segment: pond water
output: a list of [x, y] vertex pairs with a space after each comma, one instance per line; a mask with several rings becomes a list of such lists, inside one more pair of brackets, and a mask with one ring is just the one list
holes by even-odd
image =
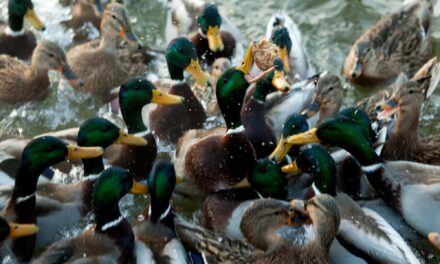
[[[228, 16], [233, 23], [241, 30], [243, 37], [249, 41], [259, 39], [264, 36], [268, 20], [276, 10], [285, 10], [298, 25], [302, 33], [303, 43], [313, 65], [320, 71], [327, 71], [339, 75], [344, 82], [341, 72], [344, 60], [353, 42], [366, 30], [377, 22], [380, 18], [401, 5], [403, 1], [393, 0], [274, 0], [269, 1], [257, 0], [222, 0], [217, 2], [222, 13]], [[27, 137], [53, 130], [79, 126], [84, 120], [97, 115], [109, 117], [109, 108], [88, 95], [75, 92], [55, 73], [51, 73], [52, 89], [50, 97], [41, 102], [29, 103], [19, 107], [0, 105], [0, 134], [15, 135]], [[126, 3], [134, 30], [146, 46], [164, 50], [166, 46], [164, 39], [165, 13], [163, 2], [159, 0], [127, 0]], [[48, 29], [43, 33], [37, 33], [39, 37], [52, 39], [68, 49], [73, 35], [71, 31], [65, 31], [57, 24], [68, 16], [69, 10], [61, 7], [55, 0], [33, 0], [35, 7]], [[438, 114], [440, 103], [440, 91], [437, 91], [432, 97], [423, 118], [421, 133], [428, 135], [440, 132], [440, 118]], [[346, 82], [346, 88], [344, 104], [349, 106], [370, 92], [360, 90]], [[433, 53], [437, 54], [440, 49], [440, 20], [435, 18], [432, 28]], [[158, 62], [152, 66], [146, 76], [159, 73], [159, 77], [166, 74], [164, 58], [159, 55]], [[188, 213], [198, 207], [191, 201], [182, 200], [177, 203]], [[145, 203], [145, 199], [135, 200], [136, 208], [130, 208], [131, 202], [124, 203], [124, 209], [138, 211]], [[6, 19], [6, 0], [0, 0], [0, 19]], [[440, 260], [433, 255], [426, 255], [425, 260], [429, 263], [439, 263]], [[171, 147], [162, 146], [162, 156], [166, 157]], [[416, 242], [417, 247], [429, 248], [423, 243]]]

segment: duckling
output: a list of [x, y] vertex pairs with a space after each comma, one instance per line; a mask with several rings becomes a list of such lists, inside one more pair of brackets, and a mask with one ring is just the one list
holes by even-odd
[[142, 111], [145, 105], [152, 103], [160, 105], [166, 105], [170, 106], [175, 105], [182, 104], [183, 98], [179, 96], [171, 95], [156, 89], [151, 82], [143, 78], [137, 77], [133, 77], [124, 82], [121, 87], [119, 93], [119, 103], [124, 121], [127, 127], [129, 133], [139, 135], [148, 143], [144, 146], [123, 145], [119, 144], [110, 146], [106, 151], [105, 156], [110, 164], [128, 169], [135, 179], [140, 181], [147, 178], [155, 160], [157, 155], [157, 146], [155, 137], [143, 122]]
[[168, 106], [159, 106], [149, 109], [149, 126], [157, 137], [163, 141], [175, 144], [182, 135], [188, 130], [202, 128], [206, 118], [206, 114], [203, 107], [192, 92], [190, 87], [187, 83], [181, 81], [184, 79], [183, 72], [186, 71], [195, 78], [197, 83], [202, 86], [206, 86], [208, 81], [207, 77], [203, 72], [198, 61], [194, 45], [186, 38], [181, 37], [174, 39], [168, 44], [166, 52], [166, 58], [169, 72], [171, 79], [178, 82], [174, 82], [168, 91], [169, 94], [178, 95], [184, 97], [185, 101], [182, 105]]
[[[382, 263], [419, 263], [416, 257], [399, 233], [391, 227], [385, 219], [373, 211], [367, 208], [362, 208], [347, 195], [336, 190], [337, 182], [336, 174], [337, 169], [336, 164], [332, 157], [325, 148], [318, 144], [309, 144], [301, 147], [299, 153], [294, 163], [283, 167], [284, 172], [294, 173], [298, 174], [298, 170], [309, 174], [315, 179], [307, 195], [310, 196], [317, 194], [325, 193], [334, 196], [338, 202], [341, 214], [341, 223], [337, 237], [339, 242], [347, 248], [350, 252], [363, 258], [369, 262]], [[347, 259], [345, 263], [351, 263]]]
[[0, 25], [0, 54], [5, 54], [12, 57], [16, 57], [21, 60], [28, 60], [30, 59], [37, 44], [35, 36], [31, 31], [26, 30], [23, 28], [24, 20], [25, 18], [36, 30], [44, 30], [45, 26], [40, 20], [34, 10], [32, 0], [26, 0], [22, 1], [18, 0], [8, 0], [8, 25]]
[[402, 215], [406, 222], [423, 236], [427, 236], [431, 232], [440, 232], [440, 226], [437, 220], [440, 216], [439, 211], [434, 209], [438, 206], [436, 198], [439, 195], [438, 190], [440, 182], [440, 167], [406, 161], [385, 161], [375, 153], [368, 137], [355, 120], [342, 116], [336, 116], [321, 123], [318, 127], [297, 135], [292, 136], [286, 139], [287, 143], [295, 145], [301, 145], [314, 142], [319, 142], [336, 146], [343, 148], [352, 154], [361, 165], [364, 172], [368, 180], [374, 188], [377, 193], [393, 208]]
[[198, 32], [191, 37], [191, 40], [194, 44], [199, 60], [209, 66], [213, 63], [215, 59], [223, 57], [230, 59], [234, 56], [237, 43], [233, 35], [227, 31], [221, 30], [222, 22], [222, 18], [219, 13], [217, 6], [212, 3], [203, 4], [202, 10], [198, 16], [197, 15]]
[[393, 13], [383, 18], [375, 25], [358, 38], [350, 50], [344, 64], [344, 77], [351, 81], [363, 85], [375, 85], [393, 81], [402, 71], [411, 77], [431, 56], [431, 43], [430, 39], [432, 8], [431, 4], [427, 1], [411, 1]]
[[140, 47], [141, 45], [132, 31], [130, 26], [126, 9], [123, 5], [115, 3], [110, 3], [104, 11], [101, 26], [101, 37], [99, 47], [94, 47], [92, 42], [76, 46], [67, 52], [67, 59], [73, 70], [85, 81], [85, 85], [77, 90], [90, 93], [101, 98], [104, 102], [108, 102], [114, 99], [116, 95], [112, 94], [111, 90], [121, 85], [129, 76], [131, 63], [125, 64], [121, 62], [118, 58], [116, 50], [119, 38], [123, 37], [130, 45]]
[[386, 142], [382, 153], [382, 157], [388, 160], [408, 160], [427, 164], [440, 165], [440, 151], [438, 148], [440, 145], [440, 135], [435, 135], [424, 138], [419, 138], [419, 120], [423, 105], [428, 92], [434, 89], [431, 87], [436, 87], [440, 78], [440, 63], [433, 63], [428, 73], [430, 75], [418, 76], [422, 79], [414, 79], [409, 80], [405, 77], [399, 85], [390, 99], [382, 105], [382, 111], [379, 116], [382, 119], [386, 118], [398, 111], [398, 118], [394, 130]]
[[94, 224], [75, 237], [59, 241], [52, 245], [32, 263], [50, 263], [82, 261], [90, 262], [91, 261], [106, 263], [112, 262], [121, 263], [130, 263], [134, 257], [134, 235], [130, 225], [121, 214], [118, 205], [119, 200], [129, 192], [136, 194], [142, 194], [133, 188], [133, 180], [127, 171], [117, 167], [112, 167], [107, 169], [100, 174], [93, 187], [92, 206], [93, 206]]
[[316, 74], [315, 70], [311, 63], [309, 62], [301, 41], [301, 33], [298, 27], [291, 18], [286, 13], [279, 11], [270, 18], [266, 28], [266, 38], [276, 45], [277, 45], [281, 59], [282, 59], [284, 68], [290, 79], [291, 80], [295, 79], [304, 80]]
[[[136, 241], [136, 251], [137, 263], [151, 263], [155, 261], [160, 262], [165, 260], [175, 263], [186, 263], [186, 252], [181, 243], [176, 237], [174, 230], [173, 214], [171, 208], [170, 201], [176, 182], [176, 177], [174, 167], [172, 163], [167, 161], [159, 160], [156, 163], [148, 179], [148, 188], [151, 199], [151, 203], [138, 218], [133, 227]], [[151, 249], [154, 255], [153, 259], [150, 258], [151, 254], [140, 249]]]
[[[36, 223], [35, 209], [36, 199], [35, 193], [39, 176], [47, 167], [67, 159], [69, 160], [96, 157], [103, 154], [102, 148], [85, 148], [67, 144], [53, 137], [48, 136], [35, 139], [28, 143], [23, 152], [22, 157], [17, 174], [15, 178], [15, 185], [13, 189], [11, 198], [6, 206], [0, 213], [0, 215], [9, 221], [13, 221], [19, 223]], [[29, 261], [32, 256], [35, 245], [36, 235], [25, 237], [12, 240], [12, 251], [20, 261]], [[51, 230], [45, 230], [40, 234], [42, 235]]]
[[298, 263], [330, 263], [328, 252], [330, 245], [334, 238], [340, 223], [339, 209], [335, 199], [327, 195], [322, 195], [313, 198], [307, 202], [295, 201], [290, 204], [282, 201], [270, 199], [261, 199], [254, 202], [250, 208], [246, 210], [240, 224], [240, 229], [246, 239], [245, 241], [235, 240], [194, 225], [186, 223], [182, 220], [176, 223], [176, 231], [179, 237], [184, 243], [188, 244], [221, 263], [233, 262], [248, 263], [287, 263], [293, 259]]
[[78, 87], [83, 85], [83, 81], [78, 78], [67, 63], [65, 55], [62, 49], [55, 43], [48, 41], [43, 41], [38, 44], [33, 53], [31, 65], [25, 64], [19, 60], [6, 55], [0, 55], [0, 79], [3, 81], [0, 85], [0, 101], [9, 104], [19, 104], [34, 100], [41, 100], [47, 97], [49, 92], [48, 88], [50, 84], [48, 75], [48, 71], [52, 69], [56, 70], [63, 74], [64, 78], [68, 80], [73, 87]]

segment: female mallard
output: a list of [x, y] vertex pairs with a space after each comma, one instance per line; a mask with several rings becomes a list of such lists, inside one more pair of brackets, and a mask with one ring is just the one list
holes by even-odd
[[193, 129], [202, 128], [206, 119], [206, 115], [202, 106], [193, 93], [189, 85], [183, 81], [184, 77], [183, 73], [186, 71], [195, 78], [197, 83], [203, 86], [207, 86], [207, 77], [203, 72], [198, 61], [194, 45], [186, 38], [176, 38], [169, 43], [166, 52], [166, 58], [169, 72], [171, 79], [179, 82], [174, 82], [168, 91], [169, 94], [178, 95], [184, 97], [184, 101], [182, 105], [168, 106], [158, 106], [150, 110], [149, 117], [149, 126], [157, 137], [161, 140], [175, 144], [180, 137], [188, 130]]
[[[173, 263], [186, 263], [186, 252], [181, 243], [176, 237], [174, 230], [174, 215], [171, 209], [170, 201], [176, 182], [176, 177], [173, 164], [166, 161], [158, 161], [155, 165], [148, 180], [148, 188], [151, 199], [150, 204], [138, 218], [133, 227], [136, 241], [136, 253], [137, 263], [148, 263], [159, 262], [165, 259]], [[150, 256], [153, 252], [154, 257]]]
[[384, 109], [379, 116], [381, 118], [386, 118], [398, 111], [398, 118], [394, 130], [386, 142], [381, 156], [387, 160], [408, 160], [427, 164], [440, 165], [440, 135], [431, 136], [421, 139], [419, 136], [419, 123], [420, 115], [424, 101], [430, 91], [437, 86], [440, 75], [440, 64], [433, 59], [429, 65], [429, 69], [424, 76], [415, 75], [421, 79], [415, 79], [409, 80], [405, 78], [399, 85], [393, 95], [382, 107]]
[[402, 71], [411, 77], [431, 56], [431, 44], [430, 37], [432, 8], [429, 1], [412, 1], [390, 15], [382, 19], [374, 26], [362, 35], [354, 44], [350, 50], [344, 65], [344, 76], [349, 80], [361, 84], [379, 84], [395, 79]]
[[375, 212], [367, 208], [362, 208], [345, 193], [337, 191], [336, 164], [332, 157], [325, 148], [317, 144], [302, 146], [294, 163], [283, 167], [283, 172], [294, 173], [303, 172], [312, 176], [314, 181], [307, 195], [311, 196], [325, 193], [334, 196], [338, 202], [341, 214], [341, 224], [337, 235], [338, 241], [354, 254], [365, 259], [369, 262], [380, 263], [419, 263], [416, 257], [399, 233], [390, 226], [387, 221]]
[[[336, 146], [343, 148], [352, 154], [361, 165], [364, 172], [367, 178], [378, 194], [399, 213], [402, 215], [406, 222], [421, 234], [427, 236], [429, 232], [440, 232], [440, 226], [437, 220], [440, 216], [440, 211], [435, 209], [438, 205], [436, 197], [439, 195], [440, 177], [440, 168], [437, 166], [432, 166], [413, 162], [403, 161], [385, 161], [376, 154], [371, 145], [369, 138], [358, 124], [352, 119], [342, 116], [339, 116], [329, 119], [320, 124], [318, 127], [297, 135], [292, 136], [286, 139], [287, 143], [295, 145], [301, 145], [314, 142], [319, 142]], [[418, 201], [424, 201], [419, 204]]]
[[304, 80], [316, 74], [314, 67], [309, 62], [305, 51], [301, 42], [301, 34], [299, 28], [287, 14], [283, 12], [278, 12], [270, 18], [266, 30], [266, 38], [276, 45], [277, 45], [279, 53], [283, 62], [284, 69], [292, 81], [294, 77], [295, 79]]
[[[53, 137], [42, 137], [33, 140], [25, 147], [15, 180], [15, 185], [13, 189], [11, 198], [6, 206], [0, 213], [5, 219], [19, 223], [36, 223], [35, 207], [36, 201], [35, 193], [39, 176], [48, 167], [65, 160], [97, 157], [103, 153], [102, 148], [86, 148], [69, 145]], [[20, 261], [29, 261], [33, 253], [36, 239], [36, 235], [23, 238], [13, 239], [11, 250]], [[39, 234], [44, 235], [45, 231]]]
[[8, 0], [8, 25], [0, 25], [0, 54], [5, 54], [23, 60], [27, 60], [31, 58], [33, 51], [37, 45], [35, 36], [31, 31], [27, 31], [23, 28], [24, 20], [25, 19], [30, 23], [38, 30], [44, 30], [45, 28], [33, 9], [33, 4], [31, 0]]
[[43, 41], [37, 45], [33, 53], [31, 65], [26, 64], [15, 58], [4, 55], [0, 55], [0, 78], [2, 81], [0, 85], [0, 101], [10, 104], [16, 104], [23, 103], [34, 100], [40, 100], [46, 98], [49, 92], [48, 88], [50, 84], [48, 75], [48, 71], [52, 69], [58, 71], [63, 74], [73, 87], [78, 87], [84, 84], [70, 68], [63, 51], [57, 44], [47, 41]]
[[244, 132], [240, 114], [246, 91], [251, 82], [253, 82], [264, 77], [269, 72], [265, 72], [253, 80], [247, 81], [245, 74], [247, 74], [251, 65], [250, 55], [253, 50], [249, 49], [243, 63], [239, 66], [227, 70], [218, 80], [216, 90], [216, 95], [218, 104], [226, 123], [226, 130], [223, 128], [216, 128], [212, 130], [192, 130], [187, 132], [178, 142], [174, 158], [176, 167], [177, 175], [191, 178], [200, 189], [208, 191], [217, 191], [231, 188], [250, 175], [255, 164], [256, 157], [254, 148]]
[[171, 105], [177, 105], [182, 103], [183, 97], [167, 94], [155, 88], [152, 83], [145, 79], [139, 77], [135, 77], [127, 80], [121, 87], [119, 93], [119, 103], [124, 121], [130, 134], [137, 134], [146, 140], [147, 144], [145, 146], [121, 145], [116, 145], [110, 146], [105, 155], [109, 163], [115, 166], [120, 166], [128, 169], [136, 180], [142, 180], [147, 178], [149, 174], [157, 155], [157, 146], [155, 138], [143, 121], [142, 114], [142, 108], [146, 105], [152, 103], [160, 105]]
[[305, 202], [292, 201], [290, 205], [286, 202], [278, 200], [268, 199], [256, 200], [245, 212], [240, 224], [240, 229], [246, 240], [242, 241], [219, 235], [203, 228], [186, 223], [182, 220], [176, 223], [176, 231], [180, 239], [186, 244], [197, 249], [208, 257], [213, 258], [216, 262], [225, 263], [288, 263], [293, 260], [297, 263], [330, 263], [329, 256], [329, 248], [337, 232], [340, 223], [339, 208], [333, 197], [326, 195], [319, 195]]
[[133, 180], [127, 171], [116, 167], [112, 167], [107, 169], [100, 174], [93, 187], [92, 203], [94, 219], [94, 224], [76, 237], [59, 241], [49, 247], [34, 263], [50, 263], [82, 261], [82, 262], [95, 261], [104, 263], [108, 263], [116, 260], [117, 263], [130, 263], [134, 257], [134, 235], [131, 226], [120, 213], [118, 204], [119, 200], [129, 192], [138, 194], [137, 190], [133, 190]]
[[119, 59], [116, 50], [119, 38], [123, 37], [130, 45], [141, 46], [132, 31], [130, 26], [126, 9], [123, 5], [115, 3], [110, 3], [104, 11], [101, 26], [101, 37], [99, 47], [94, 47], [92, 42], [76, 46], [67, 52], [67, 59], [73, 70], [85, 81], [85, 85], [77, 89], [79, 90], [90, 93], [101, 98], [103, 101], [108, 102], [114, 99], [115, 95], [111, 93], [111, 90], [119, 86], [128, 79], [131, 65], [133, 64], [125, 65]]

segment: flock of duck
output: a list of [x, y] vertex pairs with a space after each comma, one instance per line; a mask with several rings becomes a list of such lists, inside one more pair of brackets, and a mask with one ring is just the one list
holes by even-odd
[[[382, 86], [379, 91], [353, 106], [342, 109], [344, 92], [340, 78], [332, 73], [317, 73], [307, 58], [298, 28], [287, 14], [279, 12], [269, 19], [266, 36], [249, 44], [244, 41], [239, 31], [218, 9], [216, 5], [195, 0], [167, 0], [166, 37], [168, 44], [164, 52], [170, 79], [152, 82], [143, 77], [151, 70], [148, 66], [163, 53], [143, 47], [131, 28], [129, 15], [123, 4], [86, 0], [63, 1], [64, 5], [72, 7], [71, 18], [63, 24], [75, 30], [75, 46], [65, 51], [53, 41], [37, 40], [32, 32], [23, 28], [26, 20], [37, 30], [44, 30], [44, 24], [35, 12], [31, 0], [8, 0], [8, 21], [0, 30], [0, 100], [2, 104], [18, 106], [31, 101], [44, 100], [50, 92], [49, 70], [59, 71], [74, 90], [92, 95], [111, 105], [111, 111], [122, 118], [125, 127], [117, 126], [114, 121], [100, 117], [89, 118], [78, 128], [50, 132], [29, 139], [9, 137], [0, 142], [0, 150], [12, 156], [16, 162], [3, 167], [8, 174], [0, 186], [0, 252], [3, 263], [356, 263], [421, 263], [425, 252], [410, 245], [406, 241], [431, 241], [433, 253], [440, 248], [440, 139], [436, 134], [422, 139], [419, 135], [419, 119], [440, 79], [440, 64], [431, 51], [432, 4], [425, 0], [406, 1], [400, 8], [383, 18], [357, 39], [348, 53], [343, 68], [345, 79], [363, 87]], [[131, 215], [121, 213], [118, 202], [129, 193], [149, 197], [144, 209]], [[204, 203], [190, 222], [173, 207], [175, 200], [193, 196]], [[84, 167], [80, 180], [62, 183], [51, 180], [54, 168], [69, 172], [75, 165]], [[172, 162], [158, 158], [159, 142], [173, 145]], [[88, 40], [85, 25], [99, 27], [100, 37], [96, 40]], [[88, 224], [80, 233], [61, 236], [60, 232], [80, 224]]]

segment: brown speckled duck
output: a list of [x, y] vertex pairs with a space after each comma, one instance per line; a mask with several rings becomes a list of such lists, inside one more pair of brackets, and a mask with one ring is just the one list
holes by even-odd
[[36, 48], [33, 53], [31, 66], [15, 58], [5, 55], [0, 55], [0, 78], [2, 81], [0, 84], [0, 101], [4, 103], [13, 104], [23, 103], [34, 100], [40, 100], [45, 98], [49, 92], [48, 88], [50, 84], [48, 73], [51, 69], [56, 70], [63, 74], [73, 87], [80, 87], [83, 83], [70, 68], [63, 51], [57, 44], [49, 41], [42, 41]]
[[369, 85], [380, 84], [394, 79], [402, 72], [406, 73], [408, 76], [412, 76], [431, 56], [431, 46], [430, 42], [431, 20], [432, 7], [429, 1], [423, 0], [421, 1], [412, 1], [390, 15], [382, 19], [374, 26], [362, 35], [353, 45], [345, 61], [344, 68], [344, 76], [351, 81], [363, 85]]
[[381, 118], [386, 118], [395, 113], [398, 113], [397, 123], [392, 133], [385, 143], [381, 156], [387, 160], [403, 160], [414, 161], [427, 164], [440, 165], [440, 135], [434, 135], [423, 138], [419, 137], [419, 124], [420, 116], [425, 99], [437, 85], [440, 79], [440, 63], [434, 58], [428, 63], [421, 70], [413, 79], [409, 80], [406, 78], [402, 79], [391, 99], [384, 103], [382, 107], [383, 110], [379, 116]]
[[31, 0], [8, 0], [8, 24], [0, 25], [0, 54], [6, 54], [24, 60], [30, 59], [33, 51], [37, 44], [35, 36], [32, 32], [23, 28], [24, 20], [27, 20], [36, 30], [43, 30], [45, 29], [44, 25], [37, 16], [33, 8], [33, 4]]
[[219, 263], [290, 263], [293, 259], [297, 264], [314, 263], [330, 263], [329, 256], [329, 248], [338, 230], [340, 222], [339, 208], [334, 198], [327, 195], [319, 195], [305, 202], [301, 201], [293, 201], [289, 204], [282, 201], [270, 199], [261, 199], [254, 202], [251, 207], [246, 210], [240, 224], [240, 230], [246, 240], [242, 241], [232, 239], [197, 226], [186, 223], [182, 220], [176, 223], [176, 231], [179, 237], [184, 243], [201, 251], [208, 257], [212, 258]]
[[115, 3], [107, 5], [103, 15], [101, 26], [101, 37], [99, 46], [95, 47], [93, 41], [75, 47], [69, 50], [67, 54], [68, 61], [74, 71], [85, 81], [85, 85], [78, 90], [90, 93], [101, 98], [103, 101], [108, 102], [117, 97], [117, 95], [111, 93], [111, 90], [121, 85], [130, 75], [132, 65], [131, 61], [123, 63], [118, 56], [119, 54], [116, 49], [121, 36], [132, 46], [141, 47], [136, 37], [133, 33], [130, 26], [126, 9], [123, 5]]

